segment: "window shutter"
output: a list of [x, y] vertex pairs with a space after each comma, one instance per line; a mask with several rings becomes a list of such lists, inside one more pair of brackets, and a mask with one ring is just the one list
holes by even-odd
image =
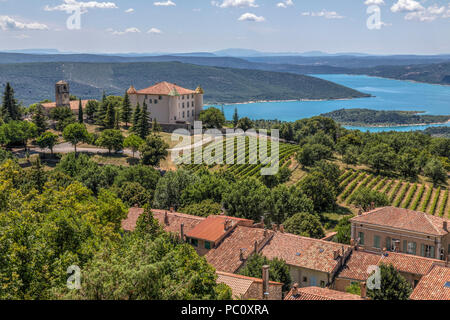
[[424, 257], [425, 257], [425, 245], [423, 244], [421, 244], [421, 256]]
[[414, 255], [416, 255], [416, 250], [417, 246], [416, 242], [413, 242], [413, 247], [412, 245], [413, 250], [412, 250]]
[[407, 253], [407, 241], [405, 240], [404, 239], [403, 244], [402, 250], [403, 248], [402, 252], [404, 253]]
[[388, 237], [386, 239], [386, 248], [389, 252], [391, 249], [391, 239], [392, 238]]

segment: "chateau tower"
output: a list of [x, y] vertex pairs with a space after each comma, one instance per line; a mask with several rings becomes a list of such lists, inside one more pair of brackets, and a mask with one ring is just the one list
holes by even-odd
[[70, 101], [69, 84], [64, 81], [60, 81], [56, 83], [55, 88], [55, 97], [56, 107], [67, 106], [65, 107], [70, 107]]

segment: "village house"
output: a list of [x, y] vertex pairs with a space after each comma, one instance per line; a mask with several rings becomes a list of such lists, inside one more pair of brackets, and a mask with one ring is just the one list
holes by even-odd
[[268, 293], [267, 297], [264, 297], [264, 280], [256, 278], [239, 275], [236, 274], [217, 271], [218, 278], [216, 283], [223, 283], [227, 285], [231, 288], [233, 298], [239, 300], [248, 300], [253, 299], [258, 300], [262, 300], [267, 298], [267, 300], [282, 300], [282, 288], [283, 284], [278, 282], [270, 281], [267, 283]]
[[[315, 287], [304, 287], [302, 288], [298, 287], [298, 284], [294, 284], [294, 285], [290, 292], [286, 296], [283, 300], [296, 300], [300, 301], [305, 300], [364, 300], [365, 297], [349, 293], [332, 290], [327, 288]], [[366, 292], [362, 289], [362, 295]]]
[[127, 90], [132, 107], [136, 107], [138, 103], [142, 108], [145, 104], [150, 115], [151, 120], [155, 119], [159, 124], [175, 124], [192, 123], [197, 120], [203, 108], [203, 99], [204, 91], [200, 86], [195, 90], [190, 90], [168, 82], [161, 82], [145, 89], [137, 90], [132, 86]]
[[410, 297], [411, 300], [450, 300], [450, 268], [441, 266], [434, 266], [432, 270], [428, 274], [423, 277], [416, 287], [412, 293]]
[[381, 264], [392, 265], [410, 284], [414, 289], [420, 281], [435, 265], [445, 266], [446, 263], [440, 260], [400, 253], [392, 252], [386, 252], [379, 254], [359, 250], [353, 250], [349, 258], [339, 273], [332, 287], [337, 290], [344, 291], [349, 286], [354, 283], [360, 284], [367, 281], [375, 266], [380, 266]]
[[[65, 81], [60, 81], [55, 84], [55, 102], [43, 103], [42, 105], [48, 114], [52, 109], [55, 109], [57, 107], [69, 107], [74, 114], [78, 114], [79, 110], [79, 100], [70, 100], [70, 92], [69, 83]], [[89, 101], [90, 100], [81, 100], [83, 110]]]
[[388, 251], [401, 252], [413, 255], [444, 260], [450, 255], [450, 236], [448, 228], [449, 219], [434, 216], [421, 212], [406, 209], [391, 207], [383, 207], [365, 213], [361, 213], [357, 216], [351, 219], [351, 240], [367, 252], [381, 253], [384, 248]]

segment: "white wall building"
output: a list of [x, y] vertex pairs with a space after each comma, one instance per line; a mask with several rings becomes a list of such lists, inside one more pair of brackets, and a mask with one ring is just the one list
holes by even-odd
[[151, 122], [154, 118], [159, 123], [163, 124], [192, 123], [198, 119], [200, 113], [203, 109], [203, 89], [199, 86], [195, 91], [178, 86], [168, 82], [160, 82], [148, 88], [137, 91], [132, 85], [127, 92], [129, 96], [132, 107], [136, 107], [138, 102], [142, 108], [145, 104], [150, 115]]

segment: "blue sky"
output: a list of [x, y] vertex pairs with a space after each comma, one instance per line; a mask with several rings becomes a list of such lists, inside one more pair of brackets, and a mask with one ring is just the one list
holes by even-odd
[[[118, 0], [98, 1], [56, 0], [0, 0], [0, 50], [35, 48], [54, 48], [62, 51], [115, 53], [124, 52], [174, 52], [213, 51], [228, 48], [244, 48], [275, 52], [302, 52], [316, 50], [331, 52], [360, 52], [380, 54], [398, 54], [402, 53], [425, 54], [450, 53], [450, 2], [443, 0], [215, 0]], [[65, 24], [70, 15], [65, 8], [81, 7], [81, 29], [69, 30]], [[365, 11], [371, 6], [380, 11], [379, 29], [369, 29], [366, 24], [370, 15]]]

